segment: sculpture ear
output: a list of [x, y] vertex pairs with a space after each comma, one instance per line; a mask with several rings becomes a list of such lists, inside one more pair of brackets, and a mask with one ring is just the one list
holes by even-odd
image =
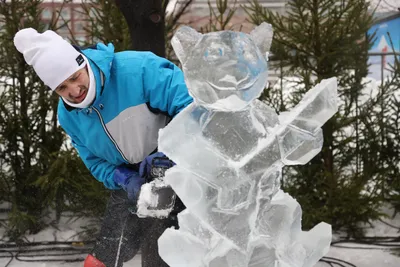
[[185, 64], [187, 55], [190, 51], [192, 46], [193, 47], [201, 37], [203, 35], [192, 28], [187, 26], [181, 26], [176, 32], [173, 37], [171, 41], [172, 46], [175, 52], [175, 53], [182, 64], [183, 65]]
[[271, 24], [269, 24], [265, 22], [261, 23], [261, 24], [251, 31], [250, 36], [262, 53], [265, 55], [269, 52], [273, 37], [273, 30]]

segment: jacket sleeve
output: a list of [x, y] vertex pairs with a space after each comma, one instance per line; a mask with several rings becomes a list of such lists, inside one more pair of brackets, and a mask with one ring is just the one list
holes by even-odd
[[73, 146], [77, 149], [79, 155], [83, 161], [85, 165], [96, 179], [104, 184], [106, 188], [111, 189], [120, 189], [121, 187], [115, 183], [113, 178], [115, 170], [117, 166], [113, 165], [102, 159], [96, 156], [87, 149], [84, 145], [80, 143], [79, 139], [74, 136], [70, 134], [66, 131], [70, 137], [72, 141]]
[[145, 98], [151, 108], [156, 109], [162, 112], [166, 112], [170, 117], [174, 117], [176, 115], [194, 100], [192, 98], [189, 94], [184, 79], [183, 72], [175, 65], [171, 62], [152, 53], [147, 52], [142, 66], [143, 76], [143, 89]]

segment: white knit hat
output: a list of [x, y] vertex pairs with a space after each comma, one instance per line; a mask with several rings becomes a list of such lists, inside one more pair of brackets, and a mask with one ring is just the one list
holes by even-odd
[[53, 90], [63, 82], [70, 76], [77, 71], [85, 67], [87, 63], [80, 53], [69, 43], [56, 33], [50, 30], [46, 31], [42, 34], [31, 28], [26, 28], [17, 32], [14, 38], [14, 44], [18, 51], [22, 53], [28, 65], [32, 65], [35, 71], [42, 81]]

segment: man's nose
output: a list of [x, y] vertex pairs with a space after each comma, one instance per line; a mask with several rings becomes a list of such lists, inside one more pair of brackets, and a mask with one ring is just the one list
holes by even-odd
[[70, 95], [74, 97], [78, 97], [80, 94], [80, 87], [77, 85], [70, 85]]

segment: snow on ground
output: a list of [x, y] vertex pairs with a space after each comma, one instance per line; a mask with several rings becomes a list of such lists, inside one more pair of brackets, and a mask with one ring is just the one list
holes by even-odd
[[[394, 251], [384, 247], [364, 244], [350, 243], [340, 243], [331, 247], [326, 257], [333, 257], [350, 263], [357, 267], [400, 267], [400, 252], [399, 248], [400, 244], [400, 228], [397, 229], [389, 226], [381, 221], [373, 222], [373, 228], [369, 228], [366, 233], [366, 237], [397, 237], [397, 257], [394, 253]], [[393, 218], [381, 219], [385, 222], [395, 226], [400, 227], [400, 214], [398, 214]], [[324, 267], [329, 266], [327, 263], [319, 262], [315, 267]], [[394, 212], [390, 209], [385, 207], [383, 211], [389, 215], [390, 215]], [[343, 265], [346, 267], [351, 267], [351, 265]]]
[[[375, 250], [371, 249], [348, 249], [332, 247], [326, 256], [327, 257], [331, 257], [345, 261], [350, 263], [358, 267], [400, 267], [400, 257], [394, 256], [388, 251], [383, 251], [379, 249]], [[329, 267], [329, 263], [319, 262], [314, 267]], [[341, 262], [345, 267], [350, 267], [352, 266]]]
[[[43, 262], [23, 262], [15, 260], [14, 260], [6, 267], [27, 267], [25, 266], [32, 267], [83, 267], [83, 262], [66, 263], [58, 262], [47, 263]], [[124, 264], [124, 267], [139, 267], [141, 266], [140, 257], [141, 256], [139, 256]], [[0, 265], [1, 267], [6, 266], [6, 265], [9, 260], [7, 259], [0, 259]]]
[[[342, 265], [331, 265], [325, 262], [320, 262], [314, 267], [328, 267], [332, 266], [337, 267], [400, 267], [400, 256], [396, 256], [393, 252], [388, 249], [384, 250], [380, 247], [351, 243], [340, 243], [332, 247], [326, 256], [328, 261], [332, 257], [346, 262], [338, 262]], [[0, 267], [83, 267], [83, 260], [76, 262], [48, 262], [44, 261], [26, 262], [32, 259], [39, 260], [67, 258], [74, 259], [78, 258], [83, 259], [86, 257], [88, 248], [82, 247], [77, 244], [72, 252], [75, 255], [65, 255], [65, 253], [71, 253], [71, 250], [64, 252], [54, 251], [56, 252], [46, 251], [47, 254], [52, 253], [61, 254], [61, 256], [39, 256], [40, 251], [31, 251], [32, 247], [26, 250], [30, 251], [19, 254], [11, 260], [9, 253], [4, 253], [4, 249], [0, 248]], [[56, 227], [50, 227], [35, 235], [28, 236], [27, 239], [32, 242], [53, 241], [78, 241], [79, 238], [77, 234], [81, 231], [80, 226], [87, 225], [89, 220], [85, 219], [73, 220], [63, 216], [60, 224]], [[379, 221], [374, 223], [374, 228], [367, 230], [367, 236], [371, 237], [378, 236], [387, 236], [400, 238], [400, 231]], [[130, 261], [124, 264], [124, 267], [141, 267], [140, 253]], [[384, 221], [392, 225], [400, 226], [400, 213], [395, 218], [389, 219], [384, 219]], [[52, 247], [64, 247], [71, 248], [71, 245], [66, 246], [58, 245]], [[33, 247], [36, 248], [48, 248], [53, 246]], [[0, 228], [0, 237], [5, 230]], [[391, 214], [389, 209], [384, 210]], [[400, 246], [400, 241], [395, 244]], [[335, 235], [334, 240], [339, 238]], [[399, 248], [397, 253], [400, 254]]]

